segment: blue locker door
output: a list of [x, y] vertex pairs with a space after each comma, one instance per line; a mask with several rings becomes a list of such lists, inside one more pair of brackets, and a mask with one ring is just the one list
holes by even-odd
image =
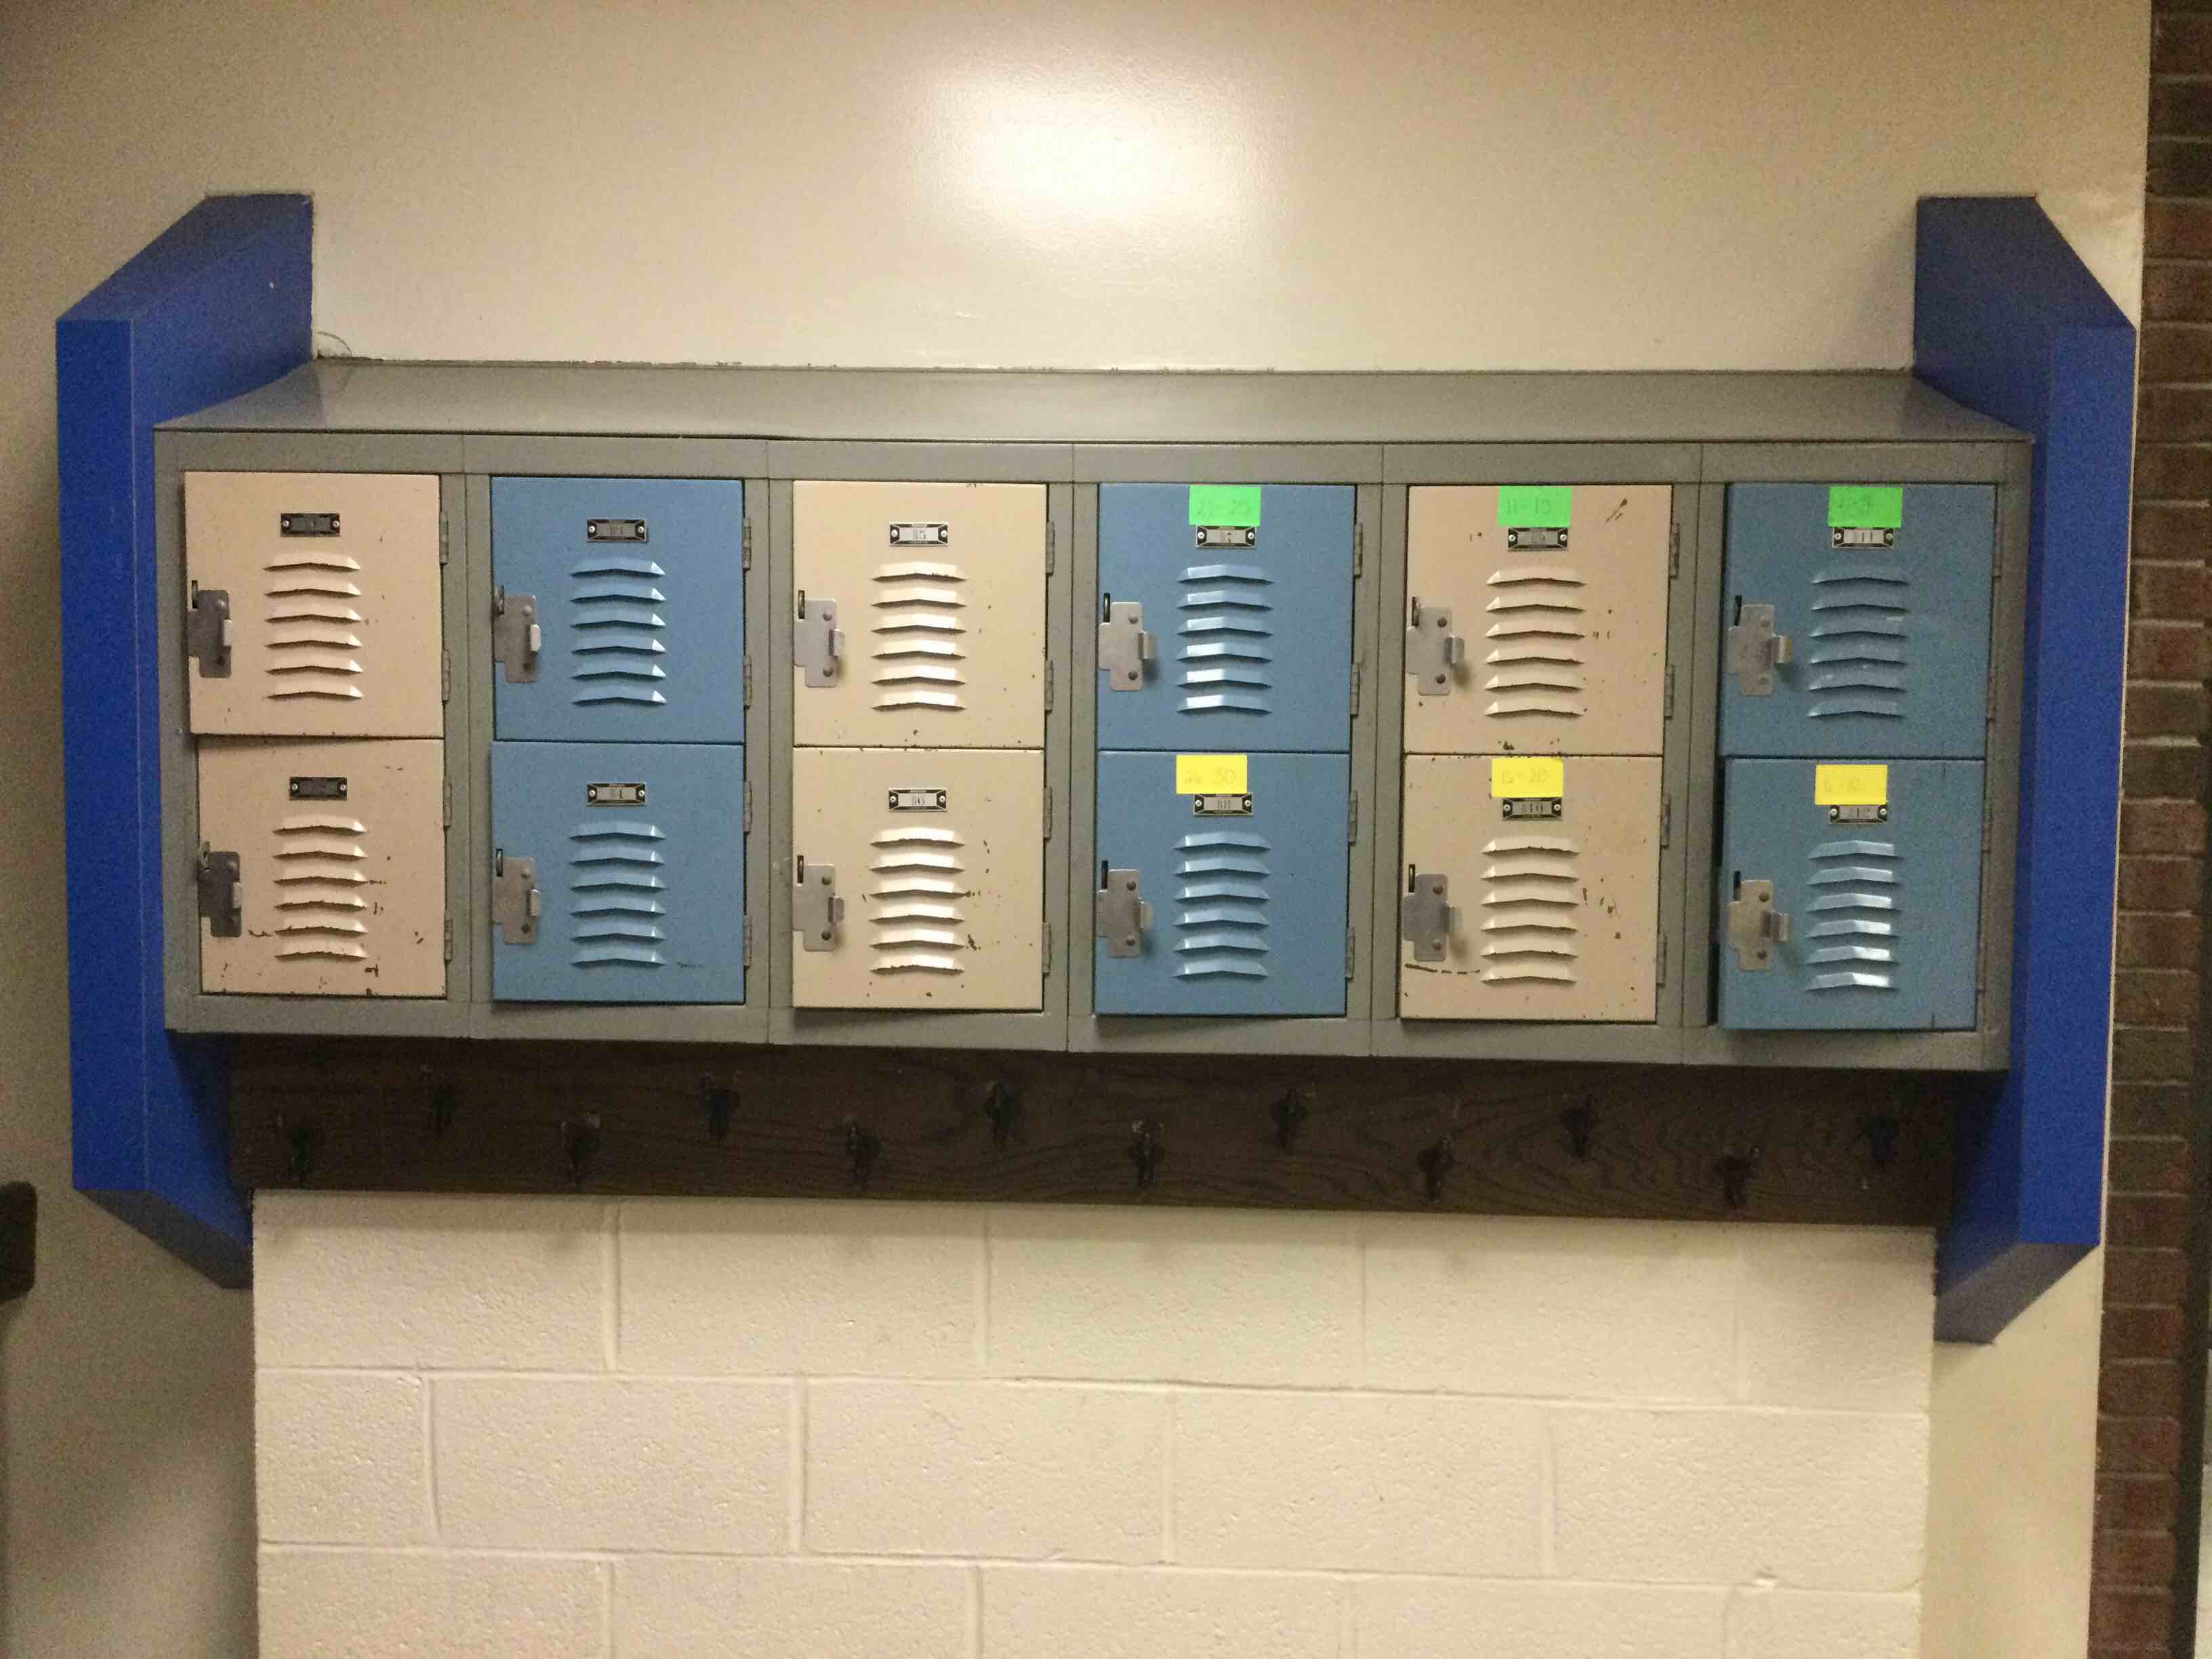
[[[1732, 760], [1725, 764], [1723, 855], [1717, 891], [1720, 1024], [1734, 1030], [1966, 1030], [1976, 1024], [1984, 768], [1980, 762], [1901, 761], [1878, 766], [1824, 767], [1812, 761]], [[1787, 921], [1760, 934], [1758, 883], [1772, 883], [1771, 908]], [[1872, 787], [1826, 788], [1823, 774], [1850, 773]]]
[[741, 481], [498, 477], [491, 483], [494, 580], [507, 594], [532, 598], [542, 638], [532, 682], [510, 683], [512, 664], [495, 669], [496, 736], [507, 739], [741, 743], [744, 739], [744, 487]]
[[1100, 588], [1097, 620], [1107, 622], [1109, 605], [1136, 602], [1156, 649], [1138, 690], [1116, 690], [1110, 672], [1097, 676], [1099, 748], [1330, 751], [1349, 749], [1354, 492], [1350, 486], [1278, 485], [1255, 487], [1107, 484], [1100, 489]]
[[744, 750], [738, 746], [499, 742], [492, 744], [493, 839], [496, 856], [533, 859], [541, 911], [532, 943], [508, 943], [495, 921], [491, 929], [495, 1000], [609, 1003], [741, 1003], [744, 1000]]
[[[1761, 483], [1731, 485], [1728, 494], [1720, 752], [1744, 756], [1978, 757], [1984, 753], [1996, 503], [1993, 486], [1912, 485], [1888, 489]], [[1761, 606], [1772, 606], [1771, 632], [1787, 639], [1789, 660], [1770, 667], [1764, 695], [1758, 678], [1736, 672], [1739, 648], [1754, 661], [1773, 663]], [[1896, 522], [1856, 525], [1831, 522], [1854, 518]]]
[[[1094, 1008], [1100, 1014], [1176, 1015], [1340, 1016], [1345, 1012], [1349, 763], [1346, 755], [1249, 754], [1247, 788], [1235, 797], [1179, 793], [1176, 754], [1123, 751], [1098, 756], [1097, 848], [1103, 868], [1135, 869], [1153, 920], [1133, 956], [1117, 956], [1103, 933], [1095, 943]], [[1232, 810], [1199, 814], [1198, 802]]]

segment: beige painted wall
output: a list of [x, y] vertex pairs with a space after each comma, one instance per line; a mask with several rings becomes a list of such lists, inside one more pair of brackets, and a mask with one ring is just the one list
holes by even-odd
[[[58, 813], [40, 781], [58, 769], [52, 407], [51, 319], [207, 190], [304, 187], [319, 198], [318, 325], [368, 355], [907, 363], [1777, 368], [1903, 364], [1909, 354], [1911, 203], [1923, 191], [2035, 191], [2130, 310], [2137, 289], [2148, 9], [2138, 0], [1891, 0], [1841, 7], [1607, 3], [1071, 4], [1018, 11], [958, 4], [489, 3], [0, 0], [0, 585], [20, 625], [0, 658], [0, 1173], [33, 1176], [47, 1200], [43, 1285], [0, 1333], [5, 1425], [8, 1652], [239, 1653], [251, 1603], [247, 1312], [68, 1194]], [[2033, 1335], [1939, 1367], [1929, 1652], [2003, 1613], [2063, 1651], [2085, 1566], [2094, 1294], [2070, 1287]], [[1985, 1406], [2057, 1431], [2071, 1449], [2003, 1459], [2004, 1483], [1946, 1474]], [[1975, 1544], [2024, 1507], [2063, 1556]]]

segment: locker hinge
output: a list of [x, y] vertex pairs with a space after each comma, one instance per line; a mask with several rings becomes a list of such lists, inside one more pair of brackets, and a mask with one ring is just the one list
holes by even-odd
[[1350, 693], [1350, 714], [1356, 718], [1359, 713], [1364, 672], [1364, 658], [1355, 653], [1352, 659]]
[[1352, 573], [1356, 578], [1363, 574], [1365, 533], [1365, 525], [1364, 521], [1355, 523], [1354, 554], [1352, 566]]
[[1356, 956], [1357, 937], [1356, 931], [1348, 925], [1346, 934], [1345, 963], [1344, 968], [1345, 978], [1348, 981], [1353, 979], [1356, 972]]
[[449, 702], [452, 690], [452, 669], [450, 651], [441, 649], [441, 702]]
[[441, 567], [448, 565], [450, 555], [450, 521], [447, 514], [441, 509], [439, 523], [439, 562]]
[[1671, 841], [1671, 795], [1662, 792], [1659, 843], [1662, 849], [1668, 847]]
[[1357, 844], [1359, 837], [1359, 817], [1360, 799], [1357, 790], [1352, 790], [1349, 795], [1347, 825], [1347, 844]]
[[750, 834], [753, 827], [753, 791], [751, 781], [748, 780], [743, 784], [741, 827], [744, 832]]
[[1054, 958], [1054, 928], [1048, 921], [1042, 925], [1042, 976], [1048, 978], [1051, 975]]
[[1667, 981], [1668, 951], [1668, 934], [1662, 930], [1659, 936], [1657, 949], [1656, 985], [1663, 988]]
[[198, 661], [202, 678], [219, 678], [230, 677], [234, 635], [228, 592], [222, 589], [204, 588], [193, 582], [188, 595], [186, 657]]
[[1675, 666], [1670, 663], [1665, 670], [1662, 711], [1662, 720], [1673, 720], [1675, 709]]
[[748, 515], [743, 521], [741, 550], [741, 569], [748, 571], [752, 568], [754, 529], [752, 519]]
[[1047, 525], [1047, 534], [1044, 564], [1046, 572], [1049, 574], [1055, 569], [1056, 550], [1056, 522], [1048, 519]]
[[449, 963], [453, 959], [453, 927], [452, 916], [448, 915], [444, 920], [443, 934], [443, 959]]
[[742, 964], [749, 969], [753, 964], [754, 937], [754, 926], [752, 919], [749, 916], [744, 920], [742, 929]]
[[753, 661], [750, 653], [745, 653], [742, 659], [742, 689], [743, 706], [750, 708], [753, 702]]
[[534, 595], [510, 592], [503, 586], [495, 588], [492, 606], [492, 652], [494, 663], [505, 665], [507, 684], [534, 683], [538, 678], [542, 635]]
[[1669, 562], [1669, 580], [1679, 577], [1680, 564], [1680, 544], [1681, 540], [1680, 526], [1679, 522], [1670, 523]]
[[196, 871], [198, 915], [209, 921], [211, 938], [237, 938], [242, 934], [242, 885], [240, 855], [234, 851], [212, 850], [207, 843], [202, 843], [198, 855]]
[[451, 828], [453, 821], [453, 788], [452, 781], [450, 776], [442, 781], [442, 827]]
[[1053, 711], [1054, 702], [1054, 684], [1056, 675], [1056, 666], [1053, 659], [1048, 657], [1045, 663], [1043, 696], [1043, 708], [1048, 713]]
[[1052, 786], [1048, 785], [1043, 791], [1043, 840], [1048, 842], [1051, 838], [1054, 817], [1054, 791]]

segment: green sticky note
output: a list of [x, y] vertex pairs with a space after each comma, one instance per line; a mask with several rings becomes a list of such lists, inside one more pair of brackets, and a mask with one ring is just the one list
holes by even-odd
[[1829, 490], [1828, 520], [1830, 527], [1899, 529], [1902, 522], [1903, 489], [1899, 486], [1856, 485], [1832, 485]]
[[1504, 486], [1499, 491], [1498, 521], [1501, 527], [1570, 527], [1573, 489], [1567, 486]]
[[1244, 526], [1256, 529], [1261, 524], [1262, 489], [1260, 486], [1234, 485], [1191, 485], [1188, 493], [1188, 522], [1194, 526]]

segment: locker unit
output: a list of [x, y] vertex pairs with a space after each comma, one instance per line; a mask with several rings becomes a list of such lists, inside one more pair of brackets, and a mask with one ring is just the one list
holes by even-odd
[[1658, 754], [1662, 748], [1673, 491], [1667, 485], [1483, 485], [1413, 487], [1408, 492], [1404, 733], [1408, 754]]
[[324, 737], [438, 737], [443, 731], [440, 499], [437, 477], [325, 472], [185, 471], [184, 480], [189, 730], [199, 734]]
[[1727, 1030], [1967, 1030], [1976, 1024], [1985, 767], [1978, 761], [1911, 760], [1831, 764], [1810, 760], [1734, 759], [1725, 763], [1718, 932], [1719, 1022]]
[[792, 754], [792, 1004], [798, 1009], [1037, 1010], [1042, 1006], [1046, 792], [1042, 754], [1034, 750], [799, 748]]
[[1094, 902], [1094, 1008], [1101, 1015], [1341, 1016], [1346, 1010], [1346, 915], [1350, 783], [1346, 754], [1180, 754], [1121, 750], [1098, 756], [1097, 870]]
[[743, 1003], [745, 995], [744, 848], [746, 819], [744, 752], [738, 745], [499, 741], [491, 744], [492, 841], [490, 861], [492, 995], [495, 1001], [656, 1004]]
[[745, 500], [742, 481], [660, 478], [503, 477], [490, 480], [495, 734], [501, 739], [742, 744], [750, 670], [744, 641]]
[[207, 992], [297, 997], [433, 998], [446, 992], [447, 925], [442, 744], [434, 739], [289, 740], [203, 738], [197, 757], [201, 847], [198, 860], [200, 988]]
[[1650, 1021], [1656, 1018], [1662, 769], [1657, 757], [1551, 757], [1494, 756], [1409, 756], [1405, 759], [1400, 900], [1401, 946], [1398, 1012], [1406, 1020]]
[[1097, 733], [1101, 750], [1235, 749], [1241, 751], [1346, 751], [1350, 743], [1355, 491], [1351, 486], [1282, 484], [1249, 487], [1109, 483], [1099, 489]]

